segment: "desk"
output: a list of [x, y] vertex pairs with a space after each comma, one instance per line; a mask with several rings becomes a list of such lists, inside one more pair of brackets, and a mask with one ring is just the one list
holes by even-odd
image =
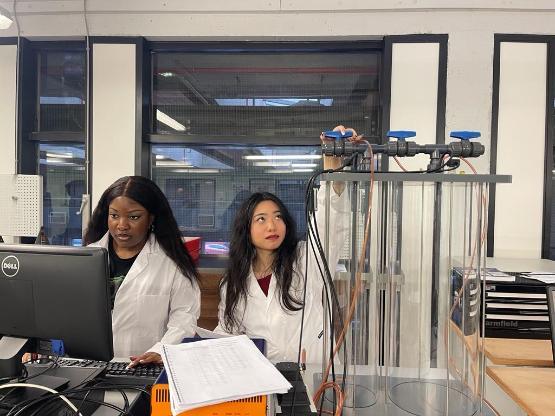
[[501, 388], [505, 393], [519, 405], [521, 409], [531, 416], [553, 416], [555, 413], [555, 400], [552, 399], [555, 392], [555, 368], [504, 367], [487, 367], [487, 373]]
[[520, 366], [553, 367], [554, 365], [550, 340], [528, 339], [489, 338], [488, 338], [484, 340], [486, 356], [493, 365]]
[[509, 258], [487, 257], [485, 264], [486, 267], [495, 267], [502, 271], [521, 272], [528, 272], [537, 271], [555, 273], [555, 261], [544, 259], [529, 259]]

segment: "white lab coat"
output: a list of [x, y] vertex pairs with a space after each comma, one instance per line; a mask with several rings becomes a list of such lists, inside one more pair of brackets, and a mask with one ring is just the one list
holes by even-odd
[[[242, 317], [242, 327], [235, 333], [244, 333], [252, 338], [262, 338], [266, 339], [267, 356], [272, 362], [289, 361], [297, 361], [301, 322], [301, 311], [292, 312], [284, 309], [280, 302], [280, 295], [276, 285], [276, 277], [272, 275], [267, 297], [263, 293], [251, 268], [248, 278], [248, 292], [246, 302], [241, 299], [236, 310], [237, 317]], [[323, 283], [311, 248], [309, 245], [309, 255], [304, 323], [302, 346], [306, 351], [307, 362], [316, 363], [322, 360], [323, 303], [322, 298]], [[349, 211], [347, 189], [339, 197], [331, 188], [330, 234], [329, 267], [333, 274], [336, 268], [340, 251], [344, 243], [349, 225]], [[290, 291], [296, 298], [302, 300], [302, 296], [305, 262], [305, 252], [306, 242], [300, 242], [297, 249], [299, 253], [293, 281]], [[324, 186], [318, 194], [317, 222], [320, 237], [324, 246]], [[219, 323], [214, 332], [224, 333], [225, 287], [222, 287], [219, 308]]]
[[[137, 257], [116, 294], [112, 316], [114, 357], [127, 357], [150, 351], [160, 353], [162, 343], [173, 344], [180, 343], [184, 337], [195, 336], [193, 326], [196, 325], [200, 312], [200, 290], [196, 283], [192, 284], [180, 271], [174, 261], [169, 258], [157, 242], [155, 237], [152, 233]], [[90, 245], [108, 248], [109, 232], [100, 240]]]

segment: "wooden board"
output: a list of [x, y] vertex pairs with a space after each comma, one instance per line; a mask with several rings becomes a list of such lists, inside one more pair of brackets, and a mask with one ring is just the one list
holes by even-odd
[[555, 415], [555, 400], [553, 399], [555, 391], [555, 368], [508, 367], [487, 367], [487, 374], [530, 416], [551, 416]]

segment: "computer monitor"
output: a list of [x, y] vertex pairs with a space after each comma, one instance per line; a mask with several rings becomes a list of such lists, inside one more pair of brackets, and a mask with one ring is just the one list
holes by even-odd
[[[70, 357], [109, 361], [113, 356], [110, 297], [108, 283], [109, 268], [107, 251], [102, 248], [28, 245], [14, 245], [0, 244], [0, 338], [0, 345], [6, 345], [6, 340], [19, 342], [21, 338], [29, 340], [18, 354], [25, 352], [37, 352], [55, 355], [63, 352]], [[63, 341], [63, 351], [59, 346], [59, 341]]]

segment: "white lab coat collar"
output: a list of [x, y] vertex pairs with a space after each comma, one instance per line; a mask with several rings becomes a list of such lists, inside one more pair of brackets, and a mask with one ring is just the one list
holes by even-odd
[[[140, 272], [147, 266], [149, 254], [158, 253], [161, 249], [156, 239], [154, 234], [150, 233], [149, 237], [146, 242], [144, 247], [141, 250], [137, 258], [128, 273], [128, 277], [132, 277], [137, 275]], [[92, 243], [91, 246], [96, 246], [103, 247], [108, 249], [109, 239], [110, 235], [108, 230], [103, 237], [98, 241], [96, 243]], [[122, 285], [126, 283], [127, 277]]]
[[266, 311], [268, 312], [275, 294], [277, 288], [276, 277], [273, 272], [271, 278], [267, 296], [265, 296], [258, 282], [251, 265], [249, 277], [249, 285], [248, 290], [249, 296], [256, 298], [259, 302], [264, 303], [266, 307]]

